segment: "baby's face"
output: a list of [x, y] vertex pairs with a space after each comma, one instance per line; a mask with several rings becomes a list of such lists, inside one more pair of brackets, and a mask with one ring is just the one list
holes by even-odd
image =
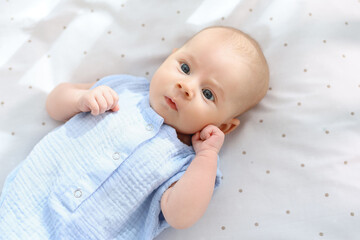
[[165, 123], [173, 127], [179, 132], [185, 134], [192, 134], [203, 129], [207, 125], [212, 124], [218, 126], [221, 130], [229, 124], [233, 124], [241, 101], [247, 101], [241, 95], [246, 92], [248, 87], [244, 79], [248, 79], [252, 73], [246, 62], [242, 61], [228, 44], [224, 44], [223, 37], [206, 32], [197, 35], [180, 49], [174, 51], [163, 63], [158, 69], [151, 80], [150, 87], [150, 104], [157, 113], [164, 118]]

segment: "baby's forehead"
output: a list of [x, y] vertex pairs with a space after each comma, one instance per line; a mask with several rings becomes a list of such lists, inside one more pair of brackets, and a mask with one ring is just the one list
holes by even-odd
[[245, 47], [250, 48], [254, 48], [255, 41], [248, 35], [236, 29], [221, 27], [215, 27], [213, 28], [208, 28], [201, 31], [191, 38], [189, 42], [194, 41], [216, 41], [222, 43], [222, 44], [231, 46], [235, 48], [243, 48]]
[[244, 59], [250, 63], [257, 63], [261, 62], [261, 50], [256, 41], [246, 34], [236, 29], [220, 28], [215, 27], [203, 30], [197, 34], [187, 42], [184, 46], [199, 48], [204, 48], [205, 50], [209, 50], [213, 51], [227, 49], [231, 51], [225, 51], [224, 54], [232, 55]]

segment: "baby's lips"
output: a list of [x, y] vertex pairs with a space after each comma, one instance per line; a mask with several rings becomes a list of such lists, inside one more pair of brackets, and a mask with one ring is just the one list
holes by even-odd
[[176, 102], [172, 99], [173, 98], [167, 97], [165, 95], [165, 100], [170, 107], [175, 110], [178, 111]]

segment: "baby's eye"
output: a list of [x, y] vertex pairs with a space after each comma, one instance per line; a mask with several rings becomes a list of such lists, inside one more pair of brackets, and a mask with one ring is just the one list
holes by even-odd
[[189, 74], [190, 72], [190, 68], [186, 63], [182, 63], [181, 65], [181, 69], [185, 74]]
[[215, 99], [212, 92], [208, 89], [203, 89], [202, 91], [204, 96], [209, 100], [214, 101]]

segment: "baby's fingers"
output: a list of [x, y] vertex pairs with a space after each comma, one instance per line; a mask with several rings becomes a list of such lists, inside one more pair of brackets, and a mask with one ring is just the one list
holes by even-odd
[[119, 111], [120, 107], [119, 109], [119, 104], [118, 104], [110, 110], [114, 111], [113, 112]]
[[87, 103], [85, 103], [85, 106], [89, 109], [87, 110], [92, 112], [90, 113], [93, 115], [98, 115], [99, 113], [99, 108], [98, 103], [95, 97], [91, 98], [89, 98], [87, 99]]
[[[101, 114], [105, 112], [107, 110], [108, 106], [107, 101], [105, 96], [101, 94], [101, 95], [99, 94], [95, 96], [96, 101], [98, 105], [98, 111], [94, 111], [94, 113], [92, 110], [92, 114], [95, 115]], [[96, 110], [95, 108], [94, 110]]]
[[118, 103], [118, 97], [117, 93], [113, 90], [109, 88], [108, 88], [100, 94], [96, 96], [96, 99], [98, 103], [99, 107], [99, 113], [101, 114], [111, 109], [111, 110], [115, 111], [119, 110]]
[[197, 148], [198, 150], [199, 145], [201, 145], [202, 140], [200, 138], [200, 132], [196, 132], [192, 137], [192, 144], [196, 152]]
[[91, 90], [82, 96], [80, 100], [79, 99], [80, 110], [84, 112], [91, 111], [91, 114], [95, 116], [103, 113], [109, 110], [118, 111], [119, 109], [118, 103], [118, 99], [119, 99], [117, 94], [114, 90], [107, 86], [99, 86], [94, 89]]
[[196, 132], [192, 137], [192, 142], [199, 141], [200, 139], [200, 132]]
[[106, 92], [105, 93], [104, 91], [103, 96], [105, 100], [106, 101], [102, 103], [105, 105], [102, 105], [103, 109], [102, 107], [102, 112], [100, 113], [104, 113], [104, 112], [113, 108], [115, 103], [114, 99], [110, 91]]
[[202, 140], [206, 140], [211, 137], [211, 136], [216, 134], [218, 129], [217, 127], [212, 125], [209, 125], [205, 127], [200, 133], [200, 137]]
[[112, 106], [109, 108], [113, 111], [117, 111], [119, 110], [119, 106], [118, 102], [119, 98], [117, 93], [112, 89], [110, 89], [110, 94], [112, 95], [113, 101], [114, 101]]

